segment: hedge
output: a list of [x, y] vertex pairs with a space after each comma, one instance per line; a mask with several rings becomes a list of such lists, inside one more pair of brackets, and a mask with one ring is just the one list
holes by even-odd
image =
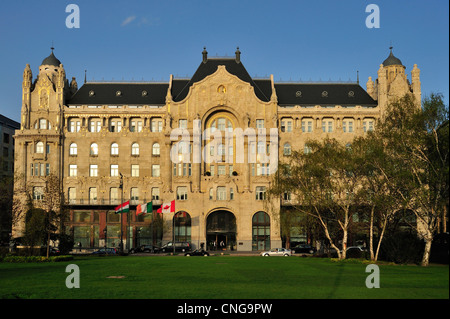
[[11, 256], [6, 256], [2, 258], [0, 256], [0, 261], [3, 262], [17, 263], [48, 262], [57, 262], [68, 261], [73, 260], [74, 257], [69, 255], [56, 256], [52, 256], [48, 258], [43, 256], [13, 256], [9, 255]]

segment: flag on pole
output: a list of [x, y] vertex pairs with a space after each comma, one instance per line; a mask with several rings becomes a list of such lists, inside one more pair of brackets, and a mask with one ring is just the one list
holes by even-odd
[[121, 213], [128, 213], [129, 211], [129, 201], [125, 202], [121, 204], [115, 208], [115, 212], [116, 214]]
[[168, 213], [175, 212], [175, 200], [172, 200], [174, 201], [163, 203], [161, 206], [157, 211], [159, 213]]
[[149, 203], [142, 204], [137, 206], [136, 211], [136, 216], [141, 215], [139, 214], [144, 214], [151, 213], [153, 209], [152, 204], [152, 202], [147, 202]]

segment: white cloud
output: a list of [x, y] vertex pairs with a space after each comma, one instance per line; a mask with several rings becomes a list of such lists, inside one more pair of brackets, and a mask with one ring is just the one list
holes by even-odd
[[130, 16], [126, 18], [121, 24], [121, 26], [125, 26], [130, 23], [136, 19], [136, 16]]

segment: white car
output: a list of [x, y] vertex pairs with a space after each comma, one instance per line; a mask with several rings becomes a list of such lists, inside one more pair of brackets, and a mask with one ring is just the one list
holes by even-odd
[[291, 250], [283, 248], [274, 248], [269, 251], [261, 252], [260, 256], [283, 256], [288, 257], [286, 256], [291, 256]]

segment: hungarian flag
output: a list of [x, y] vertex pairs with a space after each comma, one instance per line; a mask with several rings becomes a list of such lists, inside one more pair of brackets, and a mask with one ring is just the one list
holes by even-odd
[[163, 203], [159, 209], [158, 208], [157, 213], [168, 213], [175, 212], [175, 200], [173, 200], [173, 201], [165, 203]]
[[115, 212], [116, 214], [123, 213], [128, 213], [129, 211], [129, 201], [125, 202], [121, 204], [115, 208]]
[[153, 209], [152, 206], [152, 202], [149, 202], [145, 204], [138, 205], [136, 209], [136, 216], [140, 215], [141, 214], [151, 213]]

